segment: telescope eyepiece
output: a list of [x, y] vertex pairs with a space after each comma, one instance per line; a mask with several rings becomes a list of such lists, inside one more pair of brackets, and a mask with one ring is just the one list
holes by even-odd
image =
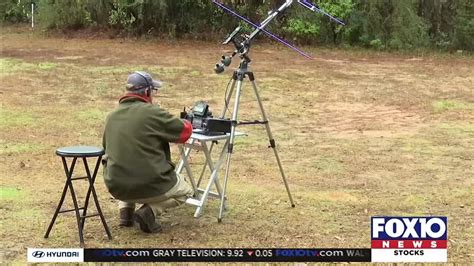
[[223, 72], [224, 72], [225, 68], [226, 67], [230, 66], [232, 62], [232, 57], [230, 56], [222, 56], [221, 59], [221, 61], [216, 64], [214, 69], [215, 73], [219, 74]]
[[232, 58], [229, 56], [222, 56], [222, 60], [221, 61], [224, 65], [226, 67], [230, 66], [230, 65], [232, 62]]
[[225, 68], [224, 64], [222, 63], [217, 63], [215, 66], [214, 70], [216, 74], [220, 74], [224, 72]]

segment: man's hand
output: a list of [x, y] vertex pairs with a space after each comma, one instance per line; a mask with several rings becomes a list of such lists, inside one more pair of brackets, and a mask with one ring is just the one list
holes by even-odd
[[185, 143], [190, 137], [192, 133], [193, 127], [192, 129], [192, 124], [187, 120], [182, 120], [184, 124], [184, 126], [179, 138], [176, 142], [177, 143]]

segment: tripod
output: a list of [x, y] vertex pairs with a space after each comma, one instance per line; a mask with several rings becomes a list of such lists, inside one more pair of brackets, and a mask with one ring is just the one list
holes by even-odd
[[[230, 33], [222, 44], [226, 45], [231, 42], [235, 45], [235, 50], [231, 56], [222, 56], [221, 62], [216, 64], [215, 71], [218, 74], [222, 73], [231, 63], [232, 59], [235, 55], [239, 55], [241, 61], [238, 69], [233, 73], [233, 80], [230, 92], [226, 97], [225, 107], [221, 118], [225, 117], [230, 98], [237, 84], [235, 98], [234, 109], [231, 121], [231, 133], [227, 150], [227, 154], [226, 169], [224, 183], [224, 190], [221, 194], [221, 201], [218, 221], [221, 222], [224, 205], [225, 195], [230, 167], [231, 158], [233, 151], [236, 125], [241, 124], [263, 124], [265, 125], [270, 145], [274, 152], [282, 178], [290, 200], [291, 206], [295, 207], [281, 163], [267, 118], [256, 86], [253, 72], [248, 70], [248, 65], [251, 61], [248, 55], [253, 39], [261, 32], [291, 48], [307, 58], [311, 57], [288, 43], [269, 32], [265, 28], [270, 22], [292, 5], [294, 0], [286, 0], [276, 9], [270, 12], [268, 17], [260, 23], [257, 24], [240, 15], [217, 0], [212, 0], [213, 3], [223, 10], [235, 16], [256, 29], [249, 35], [242, 35], [243, 40], [236, 37], [240, 30], [240, 25], [231, 33]], [[263, 120], [261, 121], [237, 123], [237, 120], [243, 81], [248, 76], [254, 90], [259, 106]], [[345, 26], [345, 23], [326, 12], [308, 0], [298, 0], [298, 3], [312, 11], [321, 13], [340, 24]]]
[[[224, 187], [221, 196], [219, 215], [218, 222], [222, 222], [222, 217], [225, 206], [225, 197], [227, 188], [228, 178], [230, 171], [231, 158], [233, 153], [236, 128], [239, 125], [263, 124], [265, 126], [270, 146], [273, 149], [280, 172], [290, 201], [291, 207], [295, 207], [295, 206], [280, 159], [276, 146], [262, 102], [255, 82], [255, 78], [253, 72], [248, 69], [248, 66], [250, 62], [250, 58], [247, 56], [243, 56], [238, 69], [234, 71], [232, 79], [233, 79], [231, 87], [228, 96], [227, 94], [224, 109], [221, 118], [225, 117], [228, 106], [233, 93], [236, 87], [235, 96], [234, 107], [231, 120], [231, 130], [229, 144], [227, 150], [226, 166], [224, 180]], [[243, 122], [238, 123], [238, 114], [241, 94], [242, 92], [243, 83], [246, 77], [250, 80], [261, 112], [262, 120], [263, 121]]]

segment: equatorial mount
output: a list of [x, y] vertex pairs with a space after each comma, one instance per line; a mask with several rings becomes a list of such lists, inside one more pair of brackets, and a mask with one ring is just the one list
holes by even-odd
[[237, 55], [243, 60], [247, 61], [247, 64], [251, 62], [251, 60], [248, 56], [251, 40], [249, 35], [243, 35], [237, 36], [241, 28], [239, 25], [233, 32], [228, 35], [226, 39], [222, 44], [225, 45], [231, 43], [235, 46], [235, 51], [229, 56], [223, 55], [220, 62], [216, 64], [214, 69], [217, 74], [223, 73], [226, 67], [230, 66], [232, 62], [233, 57]]
[[[237, 55], [248, 64], [251, 61], [248, 55], [252, 41], [260, 32], [262, 32], [292, 49], [309, 59], [313, 58], [304, 52], [268, 31], [265, 28], [268, 24], [280, 14], [290, 7], [294, 0], [286, 0], [278, 9], [270, 11], [268, 17], [259, 24], [254, 23], [248, 19], [240, 15], [217, 0], [213, 0], [214, 4], [245, 22], [254, 27], [256, 29], [249, 35], [242, 35], [238, 39], [238, 34], [241, 28], [237, 27], [234, 31], [227, 36], [225, 41], [222, 44], [226, 45], [232, 42], [235, 47], [235, 51], [229, 56], [223, 56], [219, 63], [217, 63], [214, 69], [217, 74], [224, 72], [225, 68], [229, 66], [232, 62], [232, 58]], [[311, 11], [320, 13], [328, 17], [332, 20], [341, 25], [345, 25], [345, 23], [341, 20], [324, 11], [317, 5], [308, 0], [297, 0], [298, 3]]]
[[213, 2], [220, 7], [234, 15], [238, 16], [241, 19], [255, 27], [255, 30], [249, 35], [238, 35], [241, 29], [241, 26], [236, 27], [233, 32], [228, 35], [225, 40], [222, 44], [225, 45], [231, 43], [235, 46], [235, 51], [229, 56], [223, 56], [220, 62], [216, 64], [214, 71], [218, 74], [223, 73], [226, 67], [230, 66], [233, 57], [237, 55], [247, 64], [251, 62], [251, 60], [248, 56], [253, 39], [262, 31], [267, 33], [265, 27], [275, 18], [287, 8], [292, 4], [293, 0], [288, 0], [281, 6], [277, 9], [270, 12], [268, 17], [258, 25], [256, 25], [247, 19], [239, 15], [230, 9], [219, 2], [214, 0]]

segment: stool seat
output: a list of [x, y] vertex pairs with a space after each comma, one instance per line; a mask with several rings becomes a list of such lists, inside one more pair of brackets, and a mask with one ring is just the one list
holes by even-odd
[[104, 155], [105, 152], [104, 152], [103, 148], [91, 146], [71, 146], [69, 147], [63, 147], [59, 148], [56, 150], [56, 154], [63, 157], [93, 157], [100, 156]]

